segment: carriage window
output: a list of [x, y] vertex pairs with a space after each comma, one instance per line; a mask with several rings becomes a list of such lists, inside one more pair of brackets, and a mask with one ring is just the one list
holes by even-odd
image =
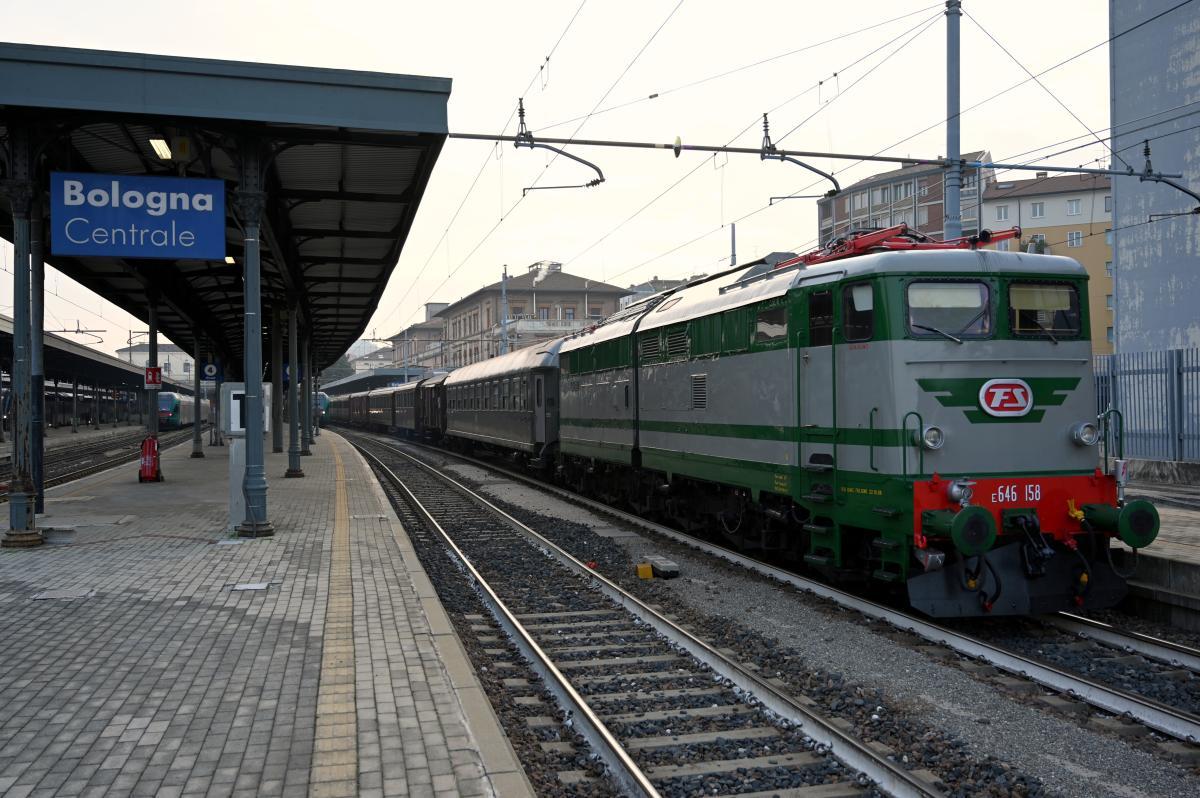
[[846, 340], [851, 342], [871, 340], [874, 332], [873, 286], [869, 283], [862, 283], [845, 287], [843, 291], [843, 329]]
[[826, 346], [832, 344], [833, 318], [833, 300], [831, 291], [821, 291], [809, 294], [809, 346]]
[[763, 344], [786, 340], [787, 330], [786, 308], [782, 306], [761, 311], [757, 314], [754, 337], [754, 344]]
[[1009, 289], [1009, 316], [1011, 331], [1015, 336], [1052, 337], [1078, 337], [1081, 327], [1078, 291], [1075, 286], [1067, 284], [1033, 283], [1012, 283]]
[[910, 283], [907, 290], [909, 332], [912, 337], [923, 338], [936, 338], [989, 337], [992, 333], [991, 313], [988, 284], [976, 281], [952, 282], [923, 281]]

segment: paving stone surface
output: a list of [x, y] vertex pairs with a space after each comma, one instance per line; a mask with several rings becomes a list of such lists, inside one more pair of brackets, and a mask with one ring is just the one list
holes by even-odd
[[[135, 463], [52, 491], [48, 523], [72, 523], [78, 531], [72, 544], [0, 553], [0, 795], [158, 795], [492, 795], [493, 785], [450, 679], [379, 493], [365, 465], [342, 438], [325, 431], [303, 463], [305, 479], [282, 479], [287, 456], [268, 453], [269, 507], [275, 537], [221, 546], [226, 534], [227, 450], [206, 446], [206, 459], [189, 460], [190, 445], [164, 453], [165, 483], [138, 485]], [[92, 588], [91, 598], [34, 601], [35, 593]], [[267, 583], [266, 590], [232, 590], [243, 583]]]

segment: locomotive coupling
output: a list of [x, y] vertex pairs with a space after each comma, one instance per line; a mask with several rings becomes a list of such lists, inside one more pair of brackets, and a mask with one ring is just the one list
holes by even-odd
[[1158, 512], [1151, 502], [1141, 499], [1133, 499], [1120, 507], [1104, 504], [1085, 504], [1082, 508], [1086, 521], [1095, 529], [1117, 534], [1122, 541], [1132, 548], [1137, 549], [1146, 547], [1156, 539], [1160, 524]]
[[994, 544], [997, 532], [995, 521], [991, 513], [979, 506], [966, 506], [957, 511], [947, 510], [930, 510], [922, 513], [922, 531], [925, 536], [949, 537], [961, 553], [968, 556], [976, 556], [990, 550]]

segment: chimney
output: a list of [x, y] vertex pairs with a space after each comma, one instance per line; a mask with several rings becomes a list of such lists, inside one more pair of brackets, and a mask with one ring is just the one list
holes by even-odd
[[1048, 179], [1048, 172], [1041, 171], [1035, 173], [1036, 179]]

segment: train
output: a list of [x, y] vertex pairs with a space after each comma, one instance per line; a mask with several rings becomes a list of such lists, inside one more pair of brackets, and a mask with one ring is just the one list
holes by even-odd
[[1140, 550], [1156, 539], [1160, 517], [1151, 502], [1124, 498], [1126, 462], [1109, 454], [1122, 432], [1118, 413], [1095, 414], [1085, 270], [1072, 258], [982, 249], [981, 244], [1020, 236], [1019, 228], [939, 243], [902, 226], [855, 232], [804, 256], [781, 253], [648, 297], [577, 333], [395, 388], [332, 398], [331, 421], [476, 450], [487, 449], [574, 490], [690, 530], [712, 534], [741, 549], [801, 564], [829, 579], [894, 593], [923, 614], [943, 618], [1028, 615], [1109, 608], [1125, 597], [1128, 576], [1113, 561], [1114, 539]]
[[[158, 392], [158, 418], [160, 430], [176, 429], [193, 425], [196, 415], [195, 408], [196, 404], [193, 397], [172, 392]], [[201, 401], [201, 423], [209, 421], [209, 403]]]

